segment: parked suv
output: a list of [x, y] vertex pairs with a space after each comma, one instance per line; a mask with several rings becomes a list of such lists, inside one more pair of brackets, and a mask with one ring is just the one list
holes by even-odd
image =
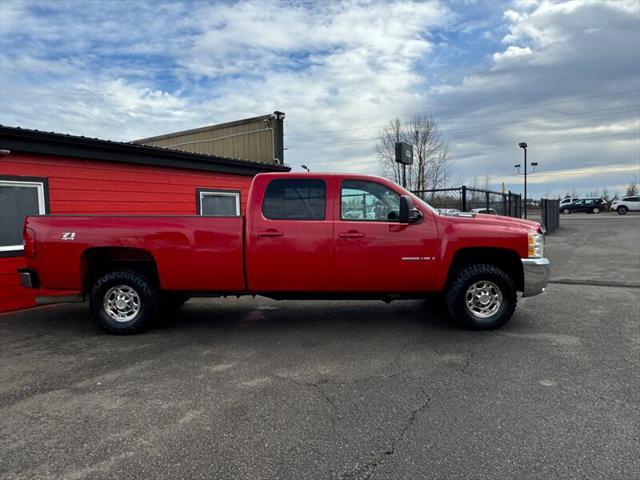
[[611, 206], [611, 210], [616, 212], [621, 215], [625, 215], [628, 211], [640, 211], [640, 197], [636, 196], [631, 196], [618, 199], [613, 201]]
[[560, 201], [560, 210], [562, 211], [564, 207], [571, 204], [579, 201], [580, 199], [576, 197], [566, 197]]
[[567, 214], [579, 212], [582, 212], [598, 214], [602, 211], [607, 211], [607, 205], [603, 198], [585, 198], [574, 201], [576, 202], [561, 207], [561, 211], [563, 214]]
[[496, 210], [493, 208], [475, 208], [471, 210], [471, 213], [478, 213], [485, 214], [496, 215], [498, 214]]

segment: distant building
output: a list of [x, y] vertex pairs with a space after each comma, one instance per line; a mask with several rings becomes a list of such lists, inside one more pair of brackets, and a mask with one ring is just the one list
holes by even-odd
[[283, 165], [284, 161], [283, 123], [285, 113], [276, 111], [272, 114], [167, 134], [137, 140], [133, 143], [194, 153]]

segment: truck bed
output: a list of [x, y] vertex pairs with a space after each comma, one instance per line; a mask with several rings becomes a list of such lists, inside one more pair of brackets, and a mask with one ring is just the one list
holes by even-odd
[[64, 216], [50, 215], [28, 217], [25, 227], [37, 231], [37, 257], [47, 260], [38, 264], [39, 285], [44, 288], [71, 290], [81, 290], [87, 265], [91, 258], [103, 252], [126, 258], [135, 257], [139, 251], [141, 255], [151, 255], [156, 264], [161, 288], [167, 290], [208, 291], [245, 291], [243, 248], [243, 217], [163, 216]]

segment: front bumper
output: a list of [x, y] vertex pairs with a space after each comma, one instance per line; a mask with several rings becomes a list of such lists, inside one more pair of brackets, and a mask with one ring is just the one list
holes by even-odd
[[550, 269], [550, 263], [548, 259], [544, 258], [536, 258], [534, 259], [521, 259], [523, 264], [524, 280], [523, 297], [527, 297], [537, 295], [545, 291], [549, 279]]

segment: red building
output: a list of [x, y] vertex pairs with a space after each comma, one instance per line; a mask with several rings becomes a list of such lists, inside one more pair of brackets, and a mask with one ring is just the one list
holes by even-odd
[[22, 224], [25, 216], [37, 214], [134, 214], [207, 215], [218, 216], [241, 215], [246, 203], [248, 188], [254, 175], [261, 172], [288, 171], [287, 166], [206, 155], [120, 142], [114, 142], [82, 137], [0, 126], [0, 313], [35, 305], [34, 292], [20, 286], [16, 269], [23, 266], [22, 241]]

